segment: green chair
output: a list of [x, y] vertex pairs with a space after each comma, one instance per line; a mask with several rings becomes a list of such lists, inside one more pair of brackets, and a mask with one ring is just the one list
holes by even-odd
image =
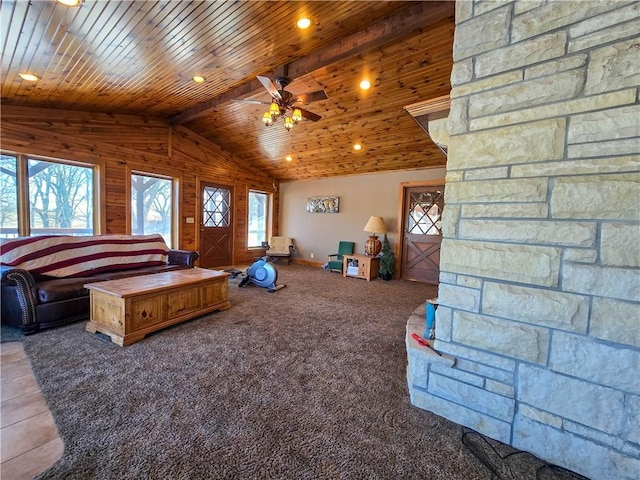
[[[338, 253], [329, 255], [328, 270], [333, 271], [343, 272], [343, 256], [353, 254], [355, 243], [356, 242], [339, 241]], [[332, 260], [333, 256], [336, 259]]]

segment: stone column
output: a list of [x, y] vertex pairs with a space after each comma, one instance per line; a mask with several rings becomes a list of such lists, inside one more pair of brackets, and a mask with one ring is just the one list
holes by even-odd
[[448, 160], [435, 348], [456, 364], [409, 362], [409, 385], [412, 403], [591, 478], [637, 479], [640, 472], [640, 109], [638, 100], [640, 81], [640, 6], [639, 2], [559, 1], [476, 2], [457, 1], [450, 115], [448, 119]]

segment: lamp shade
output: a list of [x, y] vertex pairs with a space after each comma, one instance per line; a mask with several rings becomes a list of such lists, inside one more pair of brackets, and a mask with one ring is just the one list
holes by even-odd
[[284, 121], [285, 123], [284, 125], [287, 131], [291, 130], [294, 124], [292, 117], [288, 116], [286, 116]]
[[386, 233], [387, 229], [385, 224], [383, 218], [378, 216], [371, 216], [362, 231], [374, 233]]
[[375, 233], [386, 233], [387, 229], [382, 217], [376, 216], [371, 216], [362, 231], [373, 233], [365, 243], [365, 254], [369, 256], [376, 256], [381, 250], [381, 243]]

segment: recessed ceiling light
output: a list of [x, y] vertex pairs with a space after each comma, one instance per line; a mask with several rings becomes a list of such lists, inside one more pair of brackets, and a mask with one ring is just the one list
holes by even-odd
[[362, 145], [358, 143], [356, 143], [353, 145], [353, 149], [357, 151], [361, 150], [362, 149]]
[[203, 83], [205, 80], [205, 78], [201, 76], [195, 76], [191, 79], [195, 82], [198, 83]]
[[306, 29], [311, 25], [311, 21], [310, 19], [305, 17], [298, 20], [296, 24], [300, 29]]
[[63, 5], [71, 7], [75, 7], [80, 6], [83, 2], [84, 4], [84, 0], [57, 0], [57, 2]]
[[35, 75], [28, 73], [20, 73], [19, 76], [24, 80], [34, 82], [40, 80], [38, 79], [40, 78]]
[[286, 161], [291, 162], [293, 159], [294, 158], [290, 155], [288, 155], [285, 157]]
[[368, 90], [371, 86], [371, 84], [369, 80], [365, 79], [360, 82], [360, 88], [364, 90]]

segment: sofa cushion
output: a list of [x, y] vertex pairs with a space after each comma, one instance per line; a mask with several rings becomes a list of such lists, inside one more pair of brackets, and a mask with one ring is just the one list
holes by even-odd
[[127, 270], [122, 270], [114, 272], [106, 272], [89, 277], [55, 278], [39, 282], [35, 285], [38, 292], [38, 300], [42, 303], [56, 302], [89, 295], [89, 289], [83, 287], [88, 283], [104, 282], [106, 280], [115, 280], [119, 278], [135, 277], [141, 275], [149, 275], [155, 273], [167, 272], [171, 270], [177, 270], [188, 267], [181, 265], [162, 265], [157, 267], [146, 267]]
[[0, 264], [23, 269], [38, 274], [61, 278], [70, 277], [83, 277], [107, 271], [120, 270], [127, 268], [147, 267], [167, 264], [169, 250], [161, 235], [103, 235], [83, 237], [52, 235], [53, 236], [26, 237], [4, 240], [0, 246]]
[[84, 285], [97, 282], [137, 276], [157, 273], [161, 273], [166, 271], [189, 268], [183, 265], [163, 265], [159, 266], [147, 267], [109, 272], [105, 272], [88, 277], [58, 278], [53, 278], [37, 282], [36, 287], [40, 304], [65, 300], [89, 295], [89, 290]]

